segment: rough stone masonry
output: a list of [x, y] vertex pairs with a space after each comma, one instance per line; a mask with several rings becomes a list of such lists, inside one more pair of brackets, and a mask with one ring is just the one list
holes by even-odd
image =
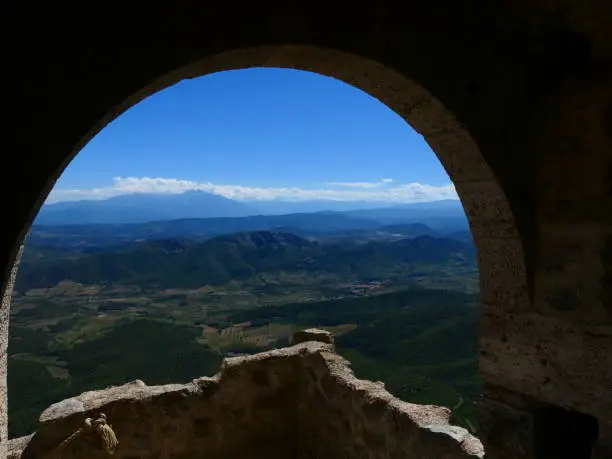
[[325, 331], [313, 329], [296, 333], [293, 346], [253, 355], [225, 359], [217, 375], [197, 379], [189, 383], [149, 386], [140, 381], [83, 394], [54, 404], [41, 414], [39, 430], [33, 435], [9, 441], [9, 457], [25, 459], [41, 458], [92, 459], [107, 457], [94, 430], [85, 431], [60, 452], [56, 447], [83, 425], [85, 419], [105, 414], [119, 441], [114, 457], [118, 459], [191, 458], [226, 459], [285, 458], [366, 458], [441, 459], [484, 458], [483, 444], [463, 428], [449, 425], [450, 410], [442, 407], [417, 405], [401, 401], [385, 390], [383, 383], [356, 379], [350, 367], [350, 363], [335, 352], [332, 335]]

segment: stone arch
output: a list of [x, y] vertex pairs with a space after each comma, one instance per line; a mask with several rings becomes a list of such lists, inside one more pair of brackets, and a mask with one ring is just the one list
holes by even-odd
[[184, 80], [222, 71], [259, 67], [275, 67], [309, 71], [340, 80], [361, 90], [380, 101], [400, 116], [427, 141], [455, 185], [468, 219], [478, 251], [482, 303], [498, 309], [519, 310], [529, 309], [530, 300], [525, 259], [521, 240], [509, 202], [500, 184], [471, 135], [458, 119], [428, 90], [396, 71], [373, 60], [350, 53], [315, 46], [297, 45], [281, 45], [246, 48], [213, 55], [172, 71], [142, 88], [111, 110], [86, 133], [67, 156], [62, 166], [48, 183], [36, 206], [36, 213], [65, 168], [81, 149], [107, 125], [131, 107], [153, 94]]
[[[4, 260], [2, 308], [0, 314], [0, 457], [4, 457], [6, 434], [6, 346], [11, 272], [26, 230], [63, 167], [84, 142], [121, 111], [151, 93], [183, 78], [171, 71], [228, 50], [241, 49], [206, 65], [210, 71], [265, 65], [274, 58], [290, 62], [289, 48], [250, 48], [255, 46], [293, 43], [324, 46], [369, 57], [424, 86], [446, 106], [475, 140], [488, 164], [486, 177], [460, 181], [470, 174], [452, 173], [448, 160], [443, 161], [460, 192], [478, 244], [485, 306], [481, 331], [481, 371], [486, 382], [481, 412], [486, 419], [487, 458], [530, 458], [534, 405], [539, 401], [584, 412], [598, 418], [600, 443], [610, 452], [612, 432], [610, 325], [612, 317], [610, 203], [610, 108], [612, 100], [612, 3], [605, 0], [468, 1], [409, 2], [400, 4], [383, 0], [362, 5], [288, 1], [278, 5], [218, 3], [213, 14], [207, 4], [191, 2], [168, 2], [143, 9], [101, 8], [92, 16], [90, 6], [16, 8], [11, 17], [19, 33], [12, 37], [17, 48], [10, 65], [17, 78], [10, 88], [18, 103], [9, 112], [16, 120], [13, 134], [17, 144], [3, 156], [4, 238], [0, 239]], [[440, 156], [451, 146], [434, 145], [455, 137], [438, 133], [426, 137]], [[295, 51], [292, 59], [316, 70], [311, 57]], [[349, 60], [340, 59], [325, 66], [329, 70], [349, 69]], [[567, 303], [554, 308], [555, 296]], [[471, 213], [468, 201], [480, 207]], [[470, 190], [481, 198], [468, 199]], [[469, 158], [464, 149], [456, 157]]]
[[[222, 71], [259, 67], [289, 68], [308, 71], [335, 78], [361, 90], [385, 104], [421, 134], [436, 154], [455, 186], [464, 207], [478, 251], [478, 255], [483, 313], [497, 318], [503, 310], [516, 312], [529, 309], [531, 304], [526, 261], [523, 248], [523, 231], [519, 230], [509, 199], [502, 184], [464, 124], [437, 98], [424, 87], [408, 78], [402, 73], [371, 59], [355, 54], [322, 47], [306, 45], [281, 45], [277, 46], [258, 46], [213, 54], [166, 73], [154, 80], [134, 86], [139, 90], [125, 96], [118, 104], [107, 109], [93, 125], [81, 125], [82, 135], [62, 157], [63, 161], [47, 181], [27, 219], [27, 226], [21, 234], [20, 246], [39, 209], [63, 171], [80, 150], [108, 124], [127, 110], [149, 96], [183, 80]], [[495, 365], [485, 359], [480, 368], [486, 381], [497, 377]], [[486, 323], [484, 327], [492, 329], [481, 337], [482, 348], [487, 349], [487, 340], [502, 332]], [[9, 275], [3, 303], [8, 308], [12, 283]], [[13, 263], [18, 263], [19, 251], [15, 249]], [[497, 156], [499, 152], [493, 152], [489, 157]]]

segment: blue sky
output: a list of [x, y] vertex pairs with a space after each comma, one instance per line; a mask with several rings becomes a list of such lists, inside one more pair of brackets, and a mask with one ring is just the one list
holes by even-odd
[[130, 109], [106, 127], [81, 151], [64, 172], [50, 196], [49, 202], [80, 199], [98, 199], [131, 192], [178, 192], [190, 189], [202, 189], [242, 200], [269, 199], [291, 200], [322, 199], [410, 202], [416, 200], [446, 199], [455, 197], [451, 182], [437, 158], [422, 137], [386, 106], [358, 89], [337, 80], [308, 72], [284, 69], [255, 68], [223, 72], [181, 82], [150, 97]]

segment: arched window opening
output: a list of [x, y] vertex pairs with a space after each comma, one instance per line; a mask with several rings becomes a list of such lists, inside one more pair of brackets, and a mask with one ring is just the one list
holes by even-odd
[[[350, 360], [358, 377], [383, 381], [394, 395], [415, 403], [445, 405], [453, 410], [453, 422], [477, 431], [476, 400], [481, 389], [477, 368], [478, 280], [475, 251], [464, 212], [448, 177], [424, 139], [381, 103], [342, 82], [312, 73], [279, 69], [253, 69], [220, 73], [176, 85], [149, 98], [112, 123], [75, 158], [41, 210], [27, 241], [13, 301], [9, 372], [12, 435], [23, 435], [34, 429], [38, 414], [49, 404], [85, 391], [141, 379], [150, 385], [177, 382], [215, 373], [223, 357], [249, 354], [289, 345], [296, 329], [316, 327], [334, 332], [338, 351]], [[310, 100], [295, 94], [300, 87], [310, 94]], [[234, 94], [218, 95], [223, 88], [233, 88]], [[116, 176], [110, 187], [97, 184]]]
[[[277, 246], [298, 241], [300, 247], [289, 268], [282, 266], [283, 280], [294, 286], [304, 282], [304, 277], [286, 275], [296, 268], [304, 270], [313, 269], [319, 281], [328, 272], [359, 274], [328, 289], [306, 297], [293, 298], [264, 276], [255, 276], [265, 286], [250, 292], [259, 300], [271, 295], [281, 296], [283, 301], [261, 301], [256, 313], [265, 317], [246, 317], [249, 304], [241, 295], [245, 276], [253, 276], [253, 265], [241, 263], [207, 281], [206, 285], [180, 285], [197, 290], [196, 296], [206, 296], [209, 302], [231, 300], [233, 308], [211, 325], [210, 316], [198, 321], [183, 312], [191, 307], [186, 294], [160, 281], [154, 287], [163, 288], [164, 302], [152, 302], [151, 308], [142, 308], [142, 287], [135, 282], [115, 289], [101, 312], [94, 304], [88, 304], [99, 324], [89, 328], [71, 316], [60, 325], [53, 319], [42, 326], [77, 327], [78, 333], [68, 333], [70, 341], [83, 349], [88, 358], [81, 359], [81, 370], [93, 381], [108, 381], [113, 368], [121, 366], [130, 374], [147, 368], [144, 358], [125, 363], [126, 354], [119, 349], [103, 354], [130, 336], [147, 336], [155, 342], [147, 347], [144, 339], [136, 339], [130, 349], [132, 356], [157, 357], [155, 369], [181, 367], [172, 375], [210, 373], [209, 366], [194, 372], [190, 365], [218, 364], [221, 358], [291, 343], [291, 331], [312, 326], [331, 329], [336, 336], [335, 350], [350, 358], [359, 377], [386, 381], [389, 391], [412, 402], [444, 405], [449, 409], [393, 402], [409, 426], [431, 418], [432, 424], [423, 428], [454, 439], [447, 447], [481, 457], [483, 444], [467, 431], [477, 432], [476, 401], [481, 392], [477, 361], [485, 378], [494, 370], [491, 349], [496, 343], [485, 334], [480, 337], [480, 345], [485, 349], [476, 356], [480, 301], [485, 307], [482, 317], [492, 322], [500, 311], [527, 308], [529, 303], [522, 244], [509, 204], [497, 180], [465, 127], [435, 98], [423, 88], [400, 74], [373, 61], [349, 54], [315, 47], [286, 46], [253, 48], [247, 52], [233, 51], [209, 57], [169, 73], [118, 101], [116, 108], [91, 124], [92, 128], [75, 142], [76, 147], [58, 167], [57, 175], [86, 144], [89, 149], [108, 129], [94, 139], [97, 133], [123, 113], [128, 117], [144, 104], [165, 93], [164, 89], [184, 80], [217, 73], [225, 68], [244, 69], [261, 66], [305, 70], [351, 84], [381, 102], [389, 114], [394, 112], [405, 130], [406, 123], [417, 131], [411, 132], [433, 150], [442, 164], [447, 180], [443, 183], [423, 187], [406, 180], [398, 186], [396, 168], [373, 179], [369, 176], [350, 179], [325, 178], [325, 183], [341, 190], [298, 186], [285, 171], [275, 174], [289, 182], [273, 188], [294, 197], [307, 190], [306, 197], [325, 190], [324, 202], [338, 201], [338, 192], [354, 196], [348, 201], [360, 201], [364, 192], [391, 197], [395, 210], [413, 216], [408, 220], [390, 218], [387, 207], [372, 203], [349, 209], [345, 208], [319, 211], [311, 220], [335, 218], [341, 213], [360, 221], [356, 228], [345, 223], [333, 225], [334, 238], [323, 237], [316, 224], [301, 228], [293, 219], [271, 222], [279, 209], [258, 210], [256, 217], [264, 217], [266, 223], [237, 229], [229, 223], [227, 214], [210, 229], [195, 231], [200, 239], [220, 238], [223, 250], [214, 252], [215, 256], [206, 259], [206, 276], [210, 277], [228, 259], [236, 260], [235, 244], [244, 242], [252, 249], [268, 248], [270, 233], [283, 235]], [[64, 269], [49, 269], [44, 281], [53, 285], [38, 285], [35, 294], [104, 297], [99, 293], [112, 284], [116, 271], [132, 279], [142, 277], [154, 283], [170, 257], [187, 259], [184, 275], [171, 277], [175, 282], [182, 283], [201, 275], [201, 253], [193, 259], [186, 255], [201, 242], [183, 237], [194, 229], [189, 223], [203, 215], [187, 215], [178, 233], [158, 228], [140, 233], [123, 234], [113, 240], [113, 247], [133, 264], [129, 266], [117, 265], [105, 250], [92, 248], [81, 233], [68, 242], [98, 261], [98, 269], [80, 265], [82, 257], [64, 253], [60, 255]], [[220, 189], [215, 185], [231, 183], [219, 181], [177, 180], [164, 174], [161, 181], [134, 175], [119, 179], [110, 188], [131, 192], [161, 185], [165, 194], [178, 194], [189, 199], [208, 194], [238, 199], [254, 189], [259, 193], [262, 189], [255, 184]], [[158, 337], [171, 340], [166, 332], [173, 327], [182, 328], [174, 337], [205, 348], [212, 359], [190, 358], [188, 353], [172, 353], [178, 346], [161, 346]], [[137, 220], [130, 225], [173, 218], [185, 207], [185, 202], [170, 205], [172, 217], [150, 218], [163, 205], [148, 201], [148, 216], [143, 217], [141, 211], [128, 203], [122, 210]], [[47, 374], [58, 370], [65, 362], [48, 352], [42, 361], [18, 353], [22, 364], [44, 364]], [[243, 346], [244, 328], [254, 323], [274, 337]], [[164, 254], [148, 264], [126, 247], [135, 239], [142, 244], [153, 243], [147, 255]], [[336, 304], [351, 300], [350, 313], [376, 310], [378, 314], [352, 324]], [[26, 267], [26, 258], [30, 265], [44, 263], [45, 255], [31, 251], [24, 258], [19, 275], [24, 279], [36, 278]], [[306, 256], [311, 243], [321, 244], [321, 238], [340, 247], [333, 250], [322, 249], [316, 256]], [[116, 236], [117, 223], [106, 221], [107, 225], [96, 230], [96, 237], [107, 238]], [[17, 288], [15, 298], [27, 299], [22, 308], [26, 315], [31, 314], [31, 292]], [[73, 278], [93, 275], [103, 280], [92, 287], [65, 277], [68, 271]], [[382, 161], [382, 154], [376, 152], [374, 165], [362, 166], [362, 172], [372, 173], [379, 166], [399, 163]], [[399, 261], [401, 269], [393, 271], [391, 284], [380, 278], [390, 275], [389, 268], [380, 268], [390, 260]], [[305, 315], [297, 308], [284, 308], [280, 314], [276, 309], [281, 304], [289, 306], [308, 302], [310, 313]], [[264, 258], [257, 254], [249, 259], [261, 261], [266, 269], [270, 268], [268, 261], [279, 251], [269, 250]], [[427, 199], [426, 194], [441, 188], [456, 195]], [[157, 128], [147, 124], [141, 131], [156, 134], [171, 128], [171, 124]], [[407, 193], [413, 197], [410, 209], [397, 209], [406, 203], [396, 198]], [[389, 358], [396, 371], [386, 371], [380, 367], [380, 358]], [[156, 321], [167, 307], [167, 300], [178, 313]], [[378, 383], [370, 383], [371, 394], [390, 394]], [[224, 281], [232, 292], [217, 292], [209, 286]], [[380, 342], [381, 329], [385, 339], [401, 342], [402, 350]], [[102, 354], [90, 345], [92, 337], [104, 341]], [[66, 239], [55, 233], [43, 236], [45, 243]], [[88, 182], [84, 187], [93, 187], [96, 193], [107, 193], [109, 186], [100, 187]], [[448, 231], [448, 211], [454, 213], [451, 219], [462, 223]], [[147, 379], [149, 383], [161, 382], [162, 375], [157, 370]], [[437, 336], [444, 336], [444, 346], [427, 345], [427, 341], [435, 340]], [[14, 342], [24, 343], [37, 341], [14, 333]], [[381, 236], [395, 246], [382, 250], [378, 246]], [[29, 450], [42, 452], [42, 435]], [[426, 323], [431, 329], [427, 332], [414, 326], [415, 321]], [[111, 317], [117, 308], [128, 315], [119, 319]], [[339, 427], [347, 435], [352, 436], [350, 423]], [[72, 234], [75, 226], [53, 225]], [[113, 337], [112, 328], [125, 327], [124, 332]], [[452, 279], [458, 268], [466, 270], [461, 278]], [[58, 415], [54, 410], [42, 414], [49, 427], [48, 416]], [[31, 227], [28, 242], [33, 242], [37, 227]], [[312, 401], [325, 409], [332, 407], [319, 399]], [[449, 430], [448, 422], [465, 427], [459, 430]], [[95, 169], [102, 173], [111, 164], [107, 162]], [[416, 260], [421, 264], [419, 269], [405, 266]], [[313, 213], [311, 209], [297, 209], [294, 214]], [[345, 138], [352, 138], [356, 124], [346, 123], [353, 132]], [[330, 254], [336, 256], [341, 262], [325, 260]], [[407, 247], [412, 254], [406, 259], [401, 255]], [[189, 331], [196, 323], [197, 336], [191, 336]], [[256, 164], [251, 172], [262, 171], [262, 164]], [[350, 167], [356, 166], [351, 158], [343, 161]], [[330, 306], [342, 320], [329, 315]], [[50, 185], [42, 195], [52, 197]], [[28, 333], [41, 331], [39, 327], [29, 327]], [[398, 280], [404, 284], [402, 289], [392, 284]], [[347, 381], [346, 389], [360, 383]], [[64, 339], [54, 350], [68, 345]], [[421, 316], [418, 306], [428, 305]], [[428, 201], [437, 201], [436, 206], [423, 205]], [[350, 378], [351, 370], [346, 367], [344, 376]], [[75, 166], [84, 155], [80, 155], [70, 166]], [[339, 165], [334, 171], [345, 170], [347, 166]], [[335, 168], [326, 167], [318, 170], [328, 172]], [[458, 443], [458, 432], [466, 436]], [[293, 171], [302, 171], [300, 167], [293, 164]], [[337, 156], [326, 151], [329, 160]], [[168, 110], [176, 117], [181, 111]], [[437, 361], [426, 357], [433, 352]], [[328, 97], [326, 103], [340, 102]], [[456, 198], [461, 197], [465, 212]], [[282, 337], [270, 330], [281, 330]], [[374, 448], [385, 448], [379, 441]], [[60, 202], [56, 209], [66, 210]], [[356, 451], [364, 446], [354, 443]], [[307, 374], [317, 378], [317, 371]], [[252, 118], [254, 125], [262, 119]], [[119, 118], [111, 127], [122, 123]], [[431, 277], [434, 265], [438, 271]], [[147, 387], [137, 383], [133, 388]], [[401, 316], [393, 319], [393, 311]], [[183, 193], [176, 193], [177, 185]], [[224, 252], [226, 256], [214, 258]], [[415, 220], [415, 212], [421, 216]]]

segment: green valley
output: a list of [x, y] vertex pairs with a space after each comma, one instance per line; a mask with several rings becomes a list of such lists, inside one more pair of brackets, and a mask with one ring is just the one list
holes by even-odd
[[313, 326], [334, 332], [338, 351], [350, 360], [358, 377], [386, 382], [389, 391], [406, 401], [446, 405], [453, 410], [454, 422], [477, 431], [476, 405], [481, 388], [477, 371], [478, 285], [475, 250], [471, 242], [454, 237], [356, 234], [339, 237], [303, 237], [288, 232], [256, 231], [225, 234], [204, 240], [184, 238], [128, 240], [123, 243], [80, 250], [76, 245], [59, 247], [52, 244], [31, 243], [26, 247], [13, 301], [9, 350], [9, 403], [11, 437], [35, 431], [38, 415], [50, 404], [81, 392], [140, 379], [149, 384], [180, 382], [215, 373], [223, 357], [256, 352], [289, 344], [294, 330]]

